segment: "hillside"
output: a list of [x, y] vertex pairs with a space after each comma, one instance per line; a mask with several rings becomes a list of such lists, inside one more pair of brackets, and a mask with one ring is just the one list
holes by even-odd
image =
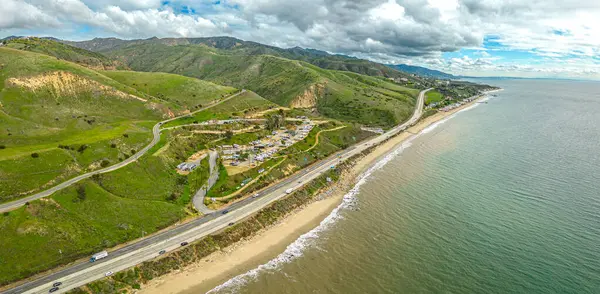
[[308, 49], [297, 47], [284, 49], [255, 42], [242, 40], [230, 37], [208, 37], [204, 38], [153, 38], [142, 40], [123, 40], [115, 38], [96, 38], [92, 40], [79, 42], [61, 41], [68, 44], [91, 51], [102, 52], [108, 52], [122, 49], [129, 46], [146, 45], [160, 45], [177, 46], [202, 45], [211, 48], [225, 50], [231, 54], [240, 55], [271, 55], [281, 57], [288, 59], [304, 61], [324, 69], [348, 71], [366, 75], [397, 78], [405, 77], [418, 82], [423, 82], [417, 77], [413, 77], [405, 73], [375, 62], [337, 54], [331, 54], [327, 52], [313, 49]]
[[232, 94], [238, 90], [234, 88], [218, 85], [213, 83], [193, 78], [173, 74], [129, 71], [102, 71], [103, 74], [127, 86], [134, 88], [139, 91], [162, 100], [168, 101], [181, 107], [189, 110], [193, 110], [203, 106], [214, 102], [218, 99]]
[[124, 68], [122, 64], [114, 61], [99, 53], [83, 49], [58, 42], [52, 40], [32, 37], [22, 38], [15, 37], [14, 38], [5, 39], [6, 47], [27, 51], [40, 53], [55, 57], [59, 59], [73, 62], [94, 69], [111, 69]]
[[387, 65], [391, 68], [402, 71], [408, 73], [414, 74], [425, 77], [430, 77], [440, 79], [457, 79], [458, 77], [444, 72], [423, 67], [403, 64], [399, 64], [395, 65]]
[[[0, 51], [0, 203], [42, 190], [79, 174], [113, 164], [128, 157], [147, 144], [151, 138], [151, 127], [158, 121], [187, 110], [222, 97], [232, 92], [233, 88], [223, 87], [199, 80], [171, 75], [128, 72], [124, 74], [114, 73], [124, 84], [110, 78], [94, 70], [42, 54], [2, 47]], [[165, 95], [159, 95], [150, 88], [141, 87], [140, 91], [125, 84], [129, 82], [142, 85], [156, 83], [160, 80], [165, 88]]]
[[[107, 56], [119, 60], [134, 70], [148, 72], [167, 72], [211, 81], [220, 84], [252, 90], [263, 97], [280, 105], [307, 109], [329, 117], [363, 124], [390, 127], [408, 118], [416, 96], [417, 90], [403, 87], [390, 82], [383, 78], [367, 76], [345, 71], [326, 70], [303, 61], [292, 60], [271, 55], [249, 55], [237, 50], [218, 49], [204, 45], [171, 45], [149, 42], [142, 42], [123, 46], [104, 52]], [[220, 47], [230, 48], [221, 43]]]

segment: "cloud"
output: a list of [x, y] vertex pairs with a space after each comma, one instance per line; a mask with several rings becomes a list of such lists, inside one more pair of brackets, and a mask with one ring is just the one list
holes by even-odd
[[[551, 63], [568, 64], [559, 59], [577, 60], [577, 64], [588, 72], [598, 67], [597, 59], [600, 55], [600, 22], [596, 20], [600, 12], [600, 2], [584, 0], [513, 0], [509, 1], [489, 0], [233, 0], [211, 1], [207, 0], [4, 0], [0, 9], [0, 34], [22, 33], [30, 35], [51, 33], [72, 39], [91, 38], [97, 36], [114, 36], [126, 38], [169, 37], [194, 37], [226, 35], [282, 47], [300, 46], [356, 56], [382, 62], [421, 64], [454, 71], [475, 70], [513, 70], [556, 69]], [[512, 61], [495, 58], [499, 53], [508, 51], [528, 53], [532, 60], [514, 61], [524, 66], [513, 66]], [[459, 52], [466, 49], [478, 51], [468, 60], [461, 56], [442, 57], [449, 52]], [[77, 33], [77, 28], [87, 28]]]
[[57, 27], [61, 24], [58, 20], [39, 9], [39, 8], [21, 0], [3, 0], [0, 10], [0, 30], [10, 28], [37, 28], [50, 26], [53, 27]]

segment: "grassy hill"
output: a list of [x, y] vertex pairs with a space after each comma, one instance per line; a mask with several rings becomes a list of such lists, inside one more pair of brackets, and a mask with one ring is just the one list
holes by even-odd
[[193, 110], [213, 102], [218, 99], [232, 94], [237, 91], [235, 88], [218, 85], [213, 83], [193, 78], [186, 77], [179, 75], [163, 73], [157, 73], [126, 71], [102, 71], [103, 74], [123, 84], [160, 99], [171, 102], [189, 110]]
[[99, 53], [86, 50], [51, 40], [32, 37], [26, 38], [14, 38], [5, 41], [7, 47], [22, 50], [45, 54], [59, 59], [73, 62], [88, 67], [95, 69], [110, 69], [125, 68], [122, 64], [114, 61]]
[[64, 42], [87, 50], [106, 53], [132, 46], [149, 45], [186, 46], [194, 45], [223, 50], [235, 55], [242, 55], [246, 56], [259, 55], [270, 55], [293, 60], [300, 60], [317, 66], [324, 69], [348, 71], [365, 75], [398, 78], [404, 77], [416, 82], [423, 82], [421, 79], [378, 63], [338, 54], [331, 54], [327, 52], [313, 49], [308, 49], [297, 47], [284, 49], [255, 42], [242, 40], [230, 37], [181, 38], [164, 38], [160, 39], [155, 37], [150, 39], [140, 40], [123, 40], [115, 38], [97, 38], [87, 41], [76, 42], [62, 41]]
[[[113, 164], [128, 157], [151, 141], [151, 127], [158, 121], [164, 119], [188, 106], [198, 105], [230, 93], [234, 89], [183, 77], [179, 78], [170, 76], [162, 81], [172, 84], [171, 92], [181, 94], [165, 95], [162, 100], [152, 96], [152, 90], [148, 94], [114, 80], [94, 70], [50, 56], [11, 48], [0, 48], [0, 203], [40, 191], [79, 174]], [[160, 78], [154, 75], [129, 73], [123, 76], [135, 76], [135, 80], [145, 84], [157, 82]], [[198, 90], [195, 97], [186, 97], [194, 89]], [[187, 81], [179, 85], [172, 81]]]
[[208, 46], [204, 44], [178, 45], [173, 46], [160, 43], [143, 42], [123, 46], [105, 53], [110, 57], [120, 60], [134, 70], [152, 72], [166, 72], [193, 77], [239, 88], [250, 89], [263, 97], [280, 105], [311, 109], [323, 115], [333, 118], [364, 124], [389, 127], [407, 119], [412, 111], [417, 90], [403, 87], [390, 82], [386, 78], [362, 75], [346, 71], [327, 70], [306, 62], [269, 55], [248, 55], [236, 49], [232, 51]]

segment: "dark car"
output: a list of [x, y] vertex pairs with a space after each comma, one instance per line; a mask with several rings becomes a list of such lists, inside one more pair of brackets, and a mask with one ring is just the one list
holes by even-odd
[[54, 287], [50, 289], [49, 292], [50, 293], [52, 293], [59, 290], [59, 288], [58, 287]]
[[223, 214], [227, 214], [229, 211], [230, 210], [225, 210], [221, 213]]
[[[162, 250], [160, 251], [159, 252], [160, 256], [161, 255], [167, 252], [165, 251], [167, 250]], [[182, 245], [183, 247], [183, 244]]]
[[55, 282], [53, 285], [53, 287], [58, 287], [63, 284], [62, 283], [62, 282]]
[[231, 226], [234, 225], [234, 222], [231, 222], [227, 225]]
[[179, 245], [184, 246], [185, 246], [189, 244], [188, 242], [183, 242]]

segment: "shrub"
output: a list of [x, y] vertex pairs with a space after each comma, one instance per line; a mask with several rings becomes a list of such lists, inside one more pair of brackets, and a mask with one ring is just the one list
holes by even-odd
[[125, 133], [124, 135], [123, 133], [123, 137], [128, 138], [129, 136], [129, 135]]
[[4, 149], [7, 147], [4, 145], [0, 145], [0, 149]]
[[113, 143], [109, 146], [112, 148], [116, 148], [116, 144], [114, 143]]
[[100, 165], [101, 167], [105, 167], [109, 166], [110, 162], [107, 160], [105, 159], [101, 161]]
[[31, 156], [33, 158], [38, 158], [39, 156], [39, 154], [37, 153], [32, 153]]
[[76, 150], [80, 153], [83, 153], [88, 147], [87, 145], [83, 144], [84, 145], [80, 145], [80, 147]]
[[80, 201], [84, 201], [86, 198], [86, 194], [85, 187], [82, 185], [78, 185], [76, 189], [77, 191], [77, 197]]

